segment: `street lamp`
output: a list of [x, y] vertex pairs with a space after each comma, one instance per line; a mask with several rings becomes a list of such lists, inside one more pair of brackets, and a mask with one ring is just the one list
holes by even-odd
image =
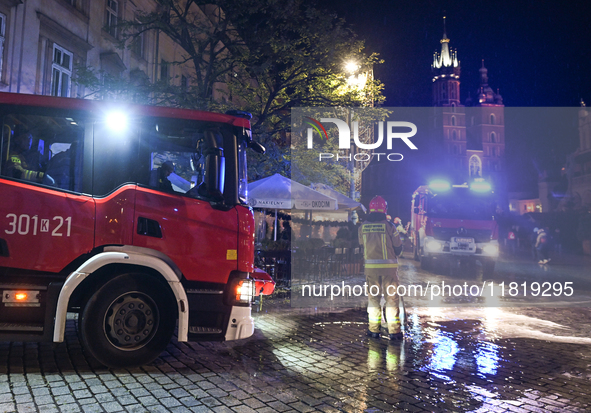
[[353, 74], [359, 69], [359, 65], [354, 61], [349, 61], [345, 63], [345, 71], [348, 73]]

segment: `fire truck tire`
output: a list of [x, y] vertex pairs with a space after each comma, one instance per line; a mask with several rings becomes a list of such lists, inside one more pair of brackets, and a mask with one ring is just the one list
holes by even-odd
[[150, 282], [144, 274], [125, 274], [116, 277], [105, 284], [89, 299], [80, 317], [79, 324], [79, 333], [84, 349], [105, 366], [115, 368], [140, 366], [151, 362], [164, 351], [172, 336], [175, 326], [175, 304], [158, 282]]
[[483, 275], [488, 276], [489, 276], [493, 275], [495, 267], [495, 261], [493, 260], [487, 260], [483, 262], [482, 261]]
[[421, 269], [426, 270], [430, 270], [432, 266], [432, 258], [424, 255], [420, 255], [420, 261]]

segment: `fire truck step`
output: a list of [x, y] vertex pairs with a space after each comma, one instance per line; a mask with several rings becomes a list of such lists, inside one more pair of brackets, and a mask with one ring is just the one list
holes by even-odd
[[221, 329], [205, 327], [204, 327], [193, 326], [189, 328], [189, 332], [191, 333], [198, 334], [221, 334], [222, 330]]
[[42, 324], [28, 324], [8, 323], [0, 323], [0, 331], [22, 331], [37, 332], [41, 332], [45, 329]]

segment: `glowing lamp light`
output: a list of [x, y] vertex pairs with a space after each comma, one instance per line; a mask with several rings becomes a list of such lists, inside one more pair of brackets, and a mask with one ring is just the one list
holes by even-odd
[[477, 192], [487, 192], [491, 191], [491, 186], [488, 182], [482, 181], [475, 181], [470, 184], [470, 189]]
[[17, 292], [15, 295], [15, 299], [18, 301], [22, 301], [26, 300], [28, 296], [27, 293], [21, 292]]
[[425, 247], [428, 251], [430, 251], [434, 252], [442, 250], [443, 246], [439, 241], [435, 240], [430, 240], [426, 242]]
[[236, 287], [235, 293], [235, 297], [236, 301], [248, 303], [253, 295], [255, 285], [254, 284], [253, 280], [241, 280]]
[[345, 71], [349, 73], [355, 73], [358, 69], [359, 67], [357, 63], [353, 61], [350, 61], [345, 64]]
[[487, 255], [494, 256], [498, 256], [499, 250], [498, 245], [492, 244], [490, 244], [483, 247], [483, 252]]
[[109, 129], [116, 132], [120, 132], [126, 129], [128, 123], [128, 119], [126, 114], [122, 112], [110, 112], [106, 117], [106, 124]]
[[451, 188], [450, 183], [444, 180], [435, 180], [431, 182], [428, 185], [431, 190], [436, 191], [446, 191], [450, 189]]

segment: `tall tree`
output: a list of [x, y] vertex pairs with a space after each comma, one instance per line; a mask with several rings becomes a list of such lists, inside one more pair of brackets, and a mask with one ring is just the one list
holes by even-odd
[[[85, 70], [78, 79], [96, 93], [105, 88], [124, 90], [120, 95], [142, 97], [150, 103], [214, 110], [241, 109], [253, 114], [253, 134], [269, 149], [264, 159], [253, 159], [250, 177], [257, 179], [279, 171], [288, 176], [290, 172], [290, 109], [294, 107], [321, 106], [363, 106], [382, 103], [381, 83], [371, 77], [362, 88], [350, 87], [344, 68], [346, 61], [355, 60], [361, 69], [369, 71], [373, 64], [380, 63], [376, 55], [364, 55], [364, 45], [347, 27], [343, 20], [312, 6], [303, 0], [156, 0], [158, 6], [154, 11], [138, 13], [133, 20], [119, 22], [122, 47], [130, 47], [142, 33], [156, 31], [167, 36], [182, 49], [182, 58], [170, 64], [191, 65], [193, 69], [188, 88], [184, 90], [170, 82], [158, 82], [141, 86], [144, 93], [138, 95], [136, 86], [130, 90], [130, 85], [119, 82], [98, 82]], [[214, 101], [215, 94], [225, 97]]]

